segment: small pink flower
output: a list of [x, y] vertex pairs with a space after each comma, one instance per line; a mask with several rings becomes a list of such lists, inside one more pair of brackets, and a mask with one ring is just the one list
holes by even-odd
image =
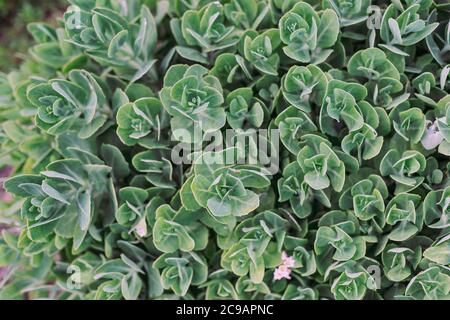
[[145, 237], [147, 234], [147, 226], [146, 222], [145, 217], [141, 219], [138, 224], [137, 224], [135, 229], [137, 234], [141, 237]]
[[287, 253], [283, 251], [281, 256], [282, 262], [275, 270], [274, 273], [274, 280], [289, 279], [291, 279], [290, 275], [291, 271], [290, 267], [291, 268], [295, 267], [295, 262], [294, 258], [288, 255], [287, 254]]
[[282, 253], [282, 257], [283, 265], [289, 268], [291, 268], [295, 266], [295, 261], [293, 257], [287, 255], [286, 252], [283, 251]]
[[290, 275], [291, 271], [289, 268], [284, 265], [281, 265], [275, 269], [274, 274], [274, 280], [280, 280], [284, 278], [287, 279], [291, 279]]

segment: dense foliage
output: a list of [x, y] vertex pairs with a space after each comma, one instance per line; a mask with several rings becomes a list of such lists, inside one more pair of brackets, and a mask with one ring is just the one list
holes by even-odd
[[6, 71], [10, 70], [12, 66], [23, 60], [28, 49], [32, 38], [27, 32], [26, 28], [27, 24], [36, 21], [48, 21], [53, 24], [55, 17], [60, 15], [67, 6], [67, 2], [63, 0], [17, 0], [13, 1], [7, 0], [0, 0], [0, 19], [1, 23], [0, 42], [0, 71]]
[[[0, 298], [125, 299], [450, 299], [450, 3], [436, 0], [305, 0], [165, 0], [72, 0], [56, 28], [42, 22], [27, 25], [35, 43], [19, 69], [0, 76], [0, 175], [11, 175], [0, 194]], [[278, 172], [263, 163], [254, 134], [259, 129], [268, 129], [266, 161], [275, 152]], [[230, 130], [235, 146], [221, 150], [216, 148]], [[181, 162], [173, 153], [179, 146], [192, 146]], [[231, 161], [247, 157], [248, 162]]]

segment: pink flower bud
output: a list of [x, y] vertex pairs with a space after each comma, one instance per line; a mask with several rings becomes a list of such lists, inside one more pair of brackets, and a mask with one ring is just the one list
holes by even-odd
[[280, 280], [284, 278], [287, 279], [291, 279], [290, 275], [291, 271], [289, 268], [284, 265], [281, 265], [275, 269], [274, 274], [274, 280]]
[[295, 261], [293, 257], [287, 255], [286, 252], [282, 252], [282, 257], [283, 265], [289, 268], [291, 268], [295, 266]]
[[444, 137], [441, 133], [438, 128], [437, 123], [438, 119], [434, 122], [428, 122], [428, 126], [422, 138], [421, 142], [423, 146], [426, 150], [431, 150], [435, 148], [441, 144], [444, 139]]
[[136, 226], [135, 230], [139, 237], [145, 237], [147, 234], [147, 226], [145, 218], [146, 217], [142, 218]]

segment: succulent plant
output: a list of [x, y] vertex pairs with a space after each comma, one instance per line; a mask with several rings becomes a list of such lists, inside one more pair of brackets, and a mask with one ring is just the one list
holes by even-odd
[[56, 28], [36, 22], [27, 27], [35, 41], [21, 66], [0, 77], [0, 299], [18, 298], [85, 299], [235, 299], [336, 300], [389, 299], [450, 299], [450, 129], [449, 6], [441, 1], [299, 0], [178, 0], [160, 1], [73, 0]]

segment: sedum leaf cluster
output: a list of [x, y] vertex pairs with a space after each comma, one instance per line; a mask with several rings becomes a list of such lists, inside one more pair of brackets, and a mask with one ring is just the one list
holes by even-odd
[[[35, 22], [27, 27], [34, 40], [22, 64], [7, 74], [0, 74], [0, 166], [4, 191], [0, 189], [0, 299], [41, 298], [64, 299], [408, 299], [450, 299], [450, 5], [444, 0], [324, 0], [320, 1], [280, 0], [70, 0], [67, 9], [55, 26]], [[263, 140], [269, 147], [264, 151], [254, 133], [269, 132]], [[275, 170], [267, 168], [267, 158], [276, 163]], [[235, 143], [222, 147], [227, 139]]]

